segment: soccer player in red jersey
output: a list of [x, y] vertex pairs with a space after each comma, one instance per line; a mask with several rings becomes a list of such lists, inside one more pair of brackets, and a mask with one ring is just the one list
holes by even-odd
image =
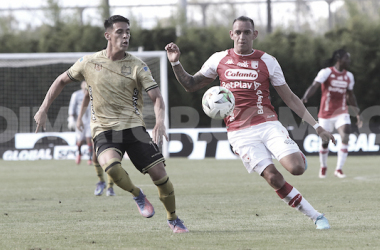
[[[359, 113], [360, 109], [359, 109], [353, 89], [355, 83], [353, 74], [347, 70], [350, 63], [350, 54], [342, 49], [334, 51], [331, 59], [328, 60], [329, 66], [319, 71], [311, 86], [306, 91], [302, 99], [305, 104], [308, 100], [320, 87], [322, 92], [320, 107], [318, 115], [318, 121], [323, 128], [331, 133], [336, 128], [341, 137], [341, 143], [337, 155], [337, 163], [334, 175], [340, 178], [344, 178], [347, 176], [343, 173], [342, 168], [347, 158], [348, 152], [348, 146], [351, 123], [347, 103], [352, 106], [356, 115], [358, 128], [362, 126], [362, 120]], [[328, 147], [329, 141], [322, 142], [319, 154], [320, 160], [320, 165], [319, 178], [326, 178], [327, 164], [327, 159], [329, 151]]]
[[166, 47], [168, 59], [171, 63], [177, 79], [186, 90], [192, 92], [200, 89], [213, 82], [219, 75], [220, 85], [232, 91], [235, 97], [235, 108], [232, 114], [224, 119], [227, 129], [228, 139], [234, 150], [240, 157], [249, 173], [255, 172], [262, 176], [277, 193], [280, 198], [290, 206], [295, 208], [314, 221], [318, 229], [329, 229], [330, 225], [324, 215], [315, 210], [296, 188], [286, 182], [282, 175], [273, 164], [272, 155], [277, 158], [283, 167], [293, 175], [302, 175], [307, 167], [306, 159], [296, 144], [289, 136], [287, 131], [277, 119], [277, 115], [269, 99], [269, 87], [271, 83], [285, 103], [298, 115], [315, 128], [319, 136], [325, 141], [331, 140], [335, 143], [334, 137], [322, 128], [309, 113], [299, 98], [291, 91], [286, 82], [280, 66], [276, 59], [266, 53], [252, 48], [253, 42], [259, 33], [255, 29], [253, 19], [242, 16], [234, 20], [232, 29], [229, 36], [234, 42], [234, 48], [213, 54], [204, 64], [200, 71], [193, 75], [188, 74], [183, 68], [179, 61], [180, 51], [176, 44], [170, 43]]

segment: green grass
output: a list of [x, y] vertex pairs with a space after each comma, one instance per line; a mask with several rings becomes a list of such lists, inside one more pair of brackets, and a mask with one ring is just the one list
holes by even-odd
[[84, 163], [78, 167], [73, 161], [22, 161], [18, 162], [0, 161], [0, 249], [213, 249], [380, 249], [379, 211], [380, 201], [378, 193], [380, 186], [379, 156], [357, 157], [349, 156], [344, 169], [348, 177], [344, 179], [339, 179], [333, 176], [333, 169], [337, 158], [331, 156], [326, 179], [318, 179], [318, 157], [308, 157], [309, 169], [301, 176], [292, 176], [276, 163], [288, 182], [297, 188], [310, 203], [319, 211], [325, 213], [333, 229], [322, 231], [316, 230], [313, 222], [299, 212], [284, 203], [261, 177], [256, 174], [248, 174], [239, 160], [219, 160], [209, 159], [203, 160], [171, 159], [167, 160], [167, 171], [175, 187], [178, 214], [189, 229], [191, 233], [174, 235], [166, 224], [166, 214], [157, 194], [157, 190], [147, 175], [140, 174], [128, 161], [124, 160], [123, 165], [136, 185], [141, 186], [151, 202], [155, 207], [156, 213], [154, 217], [147, 219], [140, 216], [130, 194], [115, 187], [116, 197], [95, 197], [93, 193], [97, 180], [94, 169]]

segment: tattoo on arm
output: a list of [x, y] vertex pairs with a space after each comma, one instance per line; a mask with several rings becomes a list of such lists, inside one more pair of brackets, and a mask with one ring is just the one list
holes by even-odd
[[179, 65], [172, 68], [178, 81], [185, 89], [186, 91], [191, 92], [195, 91], [205, 86], [214, 80], [212, 78], [210, 82], [210, 80], [204, 76], [199, 72], [197, 72], [194, 76], [189, 74], [183, 69], [182, 65]]

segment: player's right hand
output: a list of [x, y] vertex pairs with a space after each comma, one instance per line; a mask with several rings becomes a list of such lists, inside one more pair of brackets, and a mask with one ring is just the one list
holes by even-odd
[[167, 56], [169, 61], [172, 62], [176, 62], [178, 61], [180, 56], [180, 52], [179, 48], [175, 43], [171, 42], [165, 46], [165, 50], [167, 51]]
[[76, 122], [73, 116], [69, 116], [67, 120], [68, 122], [68, 129], [72, 131], [74, 131], [76, 126]]
[[330, 133], [324, 129], [320, 126], [316, 129], [317, 134], [321, 137], [322, 141], [323, 144], [327, 144], [330, 140], [334, 143], [335, 146], [337, 142], [336, 141], [334, 136]]
[[35, 113], [34, 120], [35, 120], [37, 125], [35, 133], [37, 133], [41, 127], [44, 131], [46, 130], [46, 126], [47, 114], [46, 112], [40, 109], [39, 109], [36, 114]]

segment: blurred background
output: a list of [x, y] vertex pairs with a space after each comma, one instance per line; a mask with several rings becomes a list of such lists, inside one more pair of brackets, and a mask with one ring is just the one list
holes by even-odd
[[[380, 134], [380, 114], [378, 110], [380, 91], [379, 85], [380, 73], [380, 39], [379, 0], [259, 0], [252, 1], [226, 0], [170, 0], [152, 1], [106, 0], [36, 0], [32, 1], [14, 0], [2, 3], [0, 10], [0, 55], [7, 59], [0, 60], [0, 104], [2, 112], [0, 116], [0, 143], [8, 143], [0, 152], [0, 156], [13, 144], [12, 133], [32, 132], [34, 124], [32, 119], [52, 82], [58, 74], [68, 69], [72, 63], [58, 61], [43, 67], [24, 64], [25, 59], [9, 62], [9, 54], [25, 53], [24, 56], [45, 53], [83, 53], [99, 51], [105, 47], [103, 21], [111, 15], [123, 15], [131, 20], [131, 36], [130, 51], [163, 51], [166, 44], [170, 42], [176, 42], [181, 50], [181, 63], [190, 74], [196, 73], [207, 59], [215, 52], [231, 48], [233, 44], [228, 33], [235, 18], [244, 14], [254, 20], [260, 37], [254, 42], [254, 48], [264, 51], [276, 57], [284, 72], [286, 80], [295, 94], [301, 97], [316, 75], [335, 50], [343, 48], [350, 52], [352, 61], [350, 70], [354, 74], [356, 82], [354, 90], [361, 110], [371, 110], [365, 118], [365, 130], [361, 131], [354, 125], [356, 120], [352, 117], [353, 129], [358, 139], [361, 132], [366, 134], [367, 149], [370, 144], [369, 134]], [[194, 93], [186, 93], [176, 80], [169, 65], [167, 69], [169, 128], [209, 128], [215, 125], [202, 111], [201, 100], [206, 88]], [[289, 119], [289, 113], [280, 111], [285, 105], [272, 88], [271, 97], [280, 119], [289, 129], [293, 136], [303, 149], [303, 138], [313, 130], [293, 130], [303, 126], [299, 118], [294, 116]], [[57, 109], [51, 112], [52, 129], [57, 132], [67, 132], [64, 121], [54, 121], [63, 107], [68, 107], [70, 94], [80, 86], [71, 86], [60, 98]], [[191, 107], [199, 113], [197, 125], [188, 122], [192, 117], [180, 116], [181, 122], [174, 124], [172, 109], [183, 106]], [[320, 93], [308, 101], [308, 108], [315, 111], [319, 108]], [[10, 128], [8, 111], [15, 114], [16, 118], [23, 121]], [[375, 147], [374, 154], [378, 154], [379, 135], [371, 144]], [[357, 152], [362, 152], [364, 148], [356, 147]], [[11, 131], [11, 135], [5, 135], [4, 131]], [[216, 78], [213, 85], [219, 84]]]

